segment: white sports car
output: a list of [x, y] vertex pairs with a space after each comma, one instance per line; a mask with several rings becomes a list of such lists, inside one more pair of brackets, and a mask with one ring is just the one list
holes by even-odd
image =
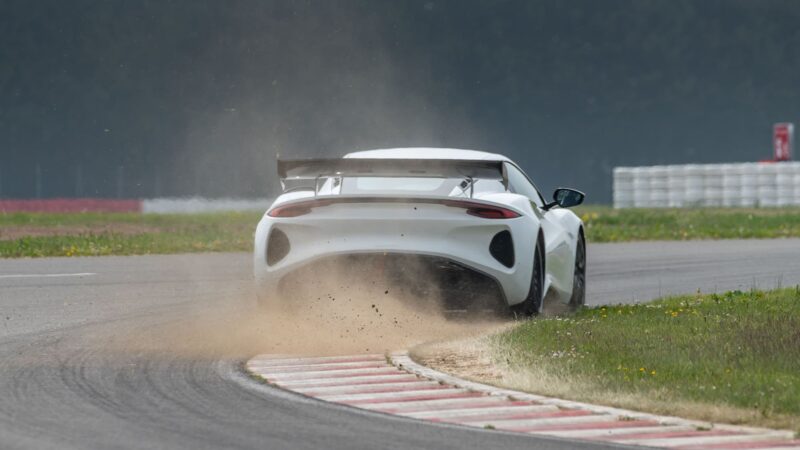
[[[578, 307], [584, 304], [586, 260], [583, 224], [575, 214], [565, 208], [581, 204], [585, 194], [571, 189], [556, 189], [552, 202], [546, 202], [532, 181], [515, 163], [503, 155], [467, 150], [436, 148], [397, 148], [350, 153], [339, 159], [278, 160], [278, 170], [283, 190], [260, 221], [255, 234], [254, 272], [260, 304], [283, 298], [290, 275], [324, 261], [337, 260], [342, 267], [361, 260], [413, 285], [419, 283], [414, 274], [435, 275], [441, 293], [449, 293], [446, 306], [465, 310], [494, 308], [529, 317], [541, 312], [545, 299]], [[404, 268], [413, 266], [418, 268], [410, 273]]]

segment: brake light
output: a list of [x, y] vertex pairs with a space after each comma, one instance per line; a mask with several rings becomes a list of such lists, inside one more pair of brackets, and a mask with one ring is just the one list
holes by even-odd
[[286, 206], [280, 206], [270, 211], [268, 215], [272, 217], [295, 217], [307, 214], [311, 212], [311, 208], [307, 206], [301, 205], [288, 205]]
[[442, 204], [446, 206], [464, 209], [466, 213], [474, 216], [489, 219], [507, 219], [520, 217], [520, 214], [512, 210], [498, 206], [463, 200], [418, 199], [414, 198], [402, 199], [380, 198], [341, 198], [337, 199], [320, 199], [296, 202], [276, 207], [267, 213], [271, 217], [288, 218], [300, 216], [310, 213], [313, 208], [328, 206], [335, 203], [392, 203], [396, 202], [411, 203], [427, 203]]
[[467, 214], [479, 217], [490, 219], [506, 219], [519, 217], [520, 215], [513, 211], [507, 209], [501, 208], [472, 208], [467, 210]]
[[319, 200], [305, 201], [279, 206], [270, 211], [268, 215], [272, 217], [295, 217], [304, 215], [310, 213], [313, 208], [330, 205], [335, 201], [328, 199]]
[[519, 217], [521, 215], [512, 210], [497, 206], [487, 205], [479, 203], [467, 201], [447, 201], [443, 203], [447, 206], [462, 208], [466, 209], [467, 214], [488, 219], [507, 219]]

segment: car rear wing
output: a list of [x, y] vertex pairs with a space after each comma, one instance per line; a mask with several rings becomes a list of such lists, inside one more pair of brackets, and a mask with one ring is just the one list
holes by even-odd
[[508, 184], [506, 169], [502, 161], [441, 159], [338, 158], [339, 159], [314, 159], [278, 160], [277, 165], [278, 174], [284, 191], [299, 189], [313, 189], [318, 192], [320, 179], [335, 177], [392, 177], [415, 178], [455, 178], [500, 180], [506, 188]]

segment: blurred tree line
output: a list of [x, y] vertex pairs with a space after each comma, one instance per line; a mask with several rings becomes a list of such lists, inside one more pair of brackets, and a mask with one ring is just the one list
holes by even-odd
[[507, 154], [522, 164], [546, 191], [559, 184], [585, 189], [593, 202], [610, 201], [610, 170], [617, 165], [758, 160], [770, 156], [771, 123], [800, 119], [800, 2], [789, 0], [496, 0], [241, 0], [226, 2], [186, 0], [4, 0], [0, 10], [0, 197], [210, 195], [261, 196], [277, 191], [273, 160], [278, 152], [284, 157], [337, 156], [354, 149], [425, 145], [484, 149]]

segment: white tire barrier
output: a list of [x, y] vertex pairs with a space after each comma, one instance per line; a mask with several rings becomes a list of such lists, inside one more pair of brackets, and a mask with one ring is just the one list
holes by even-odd
[[186, 214], [216, 212], [253, 211], [265, 212], [273, 201], [270, 199], [242, 199], [230, 198], [210, 199], [198, 197], [192, 197], [190, 198], [159, 198], [142, 200], [142, 213], [170, 214]]
[[685, 201], [686, 179], [686, 175], [683, 166], [673, 166], [667, 166], [667, 174], [668, 206], [674, 208], [683, 207]]
[[775, 207], [800, 206], [800, 162], [774, 163], [698, 164], [634, 167], [618, 167], [614, 169], [613, 196], [615, 208], [710, 207]]
[[649, 191], [650, 193], [649, 174], [649, 167], [639, 167], [633, 169], [633, 201], [634, 207], [640, 208], [641, 207], [649, 207], [650, 198]]
[[800, 163], [793, 163], [794, 171], [793, 180], [794, 192], [794, 196], [793, 205], [800, 205]]
[[614, 198], [613, 199], [614, 204], [621, 208], [628, 208], [634, 206], [633, 194], [634, 190], [633, 183], [633, 172], [631, 168], [623, 167], [614, 168], [613, 191]]
[[777, 198], [777, 186], [775, 178], [776, 178], [777, 168], [775, 164], [762, 164], [758, 166], [758, 197], [757, 202], [758, 206], [770, 207], [774, 207], [778, 205]]
[[794, 202], [794, 164], [781, 164], [777, 166], [777, 171], [775, 179], [777, 187], [776, 189], [777, 195], [777, 206], [791, 206]]

